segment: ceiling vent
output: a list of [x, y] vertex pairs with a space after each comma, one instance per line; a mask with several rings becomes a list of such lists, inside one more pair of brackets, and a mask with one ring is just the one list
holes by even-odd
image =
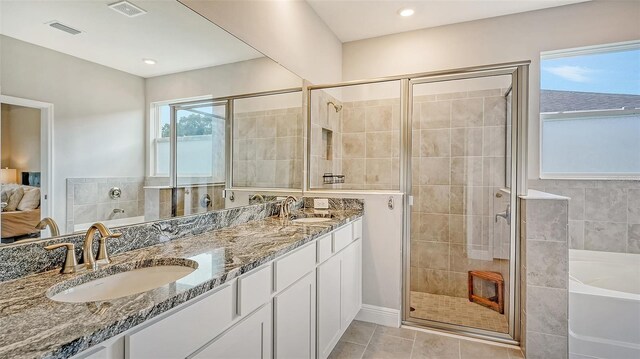
[[63, 31], [72, 35], [76, 35], [81, 33], [81, 31], [71, 27], [63, 24], [57, 21], [53, 21], [49, 23], [48, 24], [48, 25], [56, 29]]
[[115, 3], [108, 5], [111, 9], [128, 17], [134, 17], [148, 13], [145, 10], [127, 1], [120, 1]]

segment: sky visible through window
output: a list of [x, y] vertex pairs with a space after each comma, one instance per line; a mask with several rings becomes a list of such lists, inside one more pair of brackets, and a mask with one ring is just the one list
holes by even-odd
[[554, 90], [588, 92], [622, 94], [640, 95], [640, 48], [630, 50], [589, 54], [547, 59], [542, 59], [541, 70], [541, 90]]

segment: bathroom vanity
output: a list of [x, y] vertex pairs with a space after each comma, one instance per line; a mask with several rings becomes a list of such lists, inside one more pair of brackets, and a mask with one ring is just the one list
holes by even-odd
[[[0, 284], [7, 309], [16, 311], [11, 315], [5, 315], [0, 321], [20, 323], [13, 326], [13, 340], [8, 333], [3, 333], [0, 348], [0, 357], [107, 358], [201, 358], [226, 357], [263, 358], [326, 358], [360, 309], [362, 301], [362, 209], [331, 210], [326, 219], [312, 223], [292, 218], [268, 217], [123, 253], [113, 257], [113, 263], [95, 272], [117, 273], [147, 266], [186, 263], [198, 263], [193, 272], [169, 284], [144, 292], [110, 300], [90, 302], [63, 302], [51, 299], [71, 286], [83, 283], [87, 273], [61, 275], [58, 271], [45, 272]], [[29, 304], [14, 310], [17, 300], [8, 297], [26, 299]]]

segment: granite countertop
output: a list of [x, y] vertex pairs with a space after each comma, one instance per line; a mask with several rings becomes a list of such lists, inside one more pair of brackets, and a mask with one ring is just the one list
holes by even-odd
[[103, 266], [100, 270], [113, 270], [128, 266], [132, 268], [146, 261], [163, 258], [185, 258], [198, 262], [198, 268], [190, 274], [171, 284], [142, 293], [107, 301], [84, 303], [65, 303], [53, 301], [45, 295], [52, 286], [87, 274], [83, 273], [61, 275], [59, 269], [0, 283], [0, 358], [67, 358], [146, 321], [294, 249], [363, 215], [362, 210], [348, 209], [343, 210], [331, 210], [331, 221], [308, 224], [294, 223], [287, 219], [272, 217], [159, 244], [131, 251], [112, 257], [113, 263]]

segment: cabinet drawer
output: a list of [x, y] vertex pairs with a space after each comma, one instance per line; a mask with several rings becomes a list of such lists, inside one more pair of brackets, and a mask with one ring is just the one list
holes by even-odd
[[322, 263], [331, 256], [333, 252], [332, 243], [332, 238], [331, 234], [325, 236], [318, 239], [317, 242], [317, 262]]
[[185, 357], [196, 350], [221, 333], [231, 324], [234, 310], [233, 305], [233, 286], [229, 285], [169, 316], [132, 334], [126, 336], [126, 344], [127, 358], [172, 358]]
[[219, 358], [230, 359], [234, 358], [251, 359], [272, 359], [272, 318], [271, 305], [265, 305], [263, 308], [250, 315], [228, 330], [223, 334], [186, 359], [206, 359]]
[[353, 222], [353, 238], [354, 240], [362, 238], [362, 219], [359, 219]]
[[337, 230], [333, 234], [334, 248], [334, 252], [337, 252], [346, 247], [353, 241], [353, 233], [352, 224], [347, 224], [349, 225], [344, 226]]
[[260, 268], [238, 279], [238, 303], [237, 314], [242, 315], [248, 314], [270, 300], [272, 287], [271, 265]]
[[279, 260], [274, 263], [275, 279], [275, 290], [279, 291], [284, 289], [315, 268], [316, 260], [316, 245], [310, 244]]

